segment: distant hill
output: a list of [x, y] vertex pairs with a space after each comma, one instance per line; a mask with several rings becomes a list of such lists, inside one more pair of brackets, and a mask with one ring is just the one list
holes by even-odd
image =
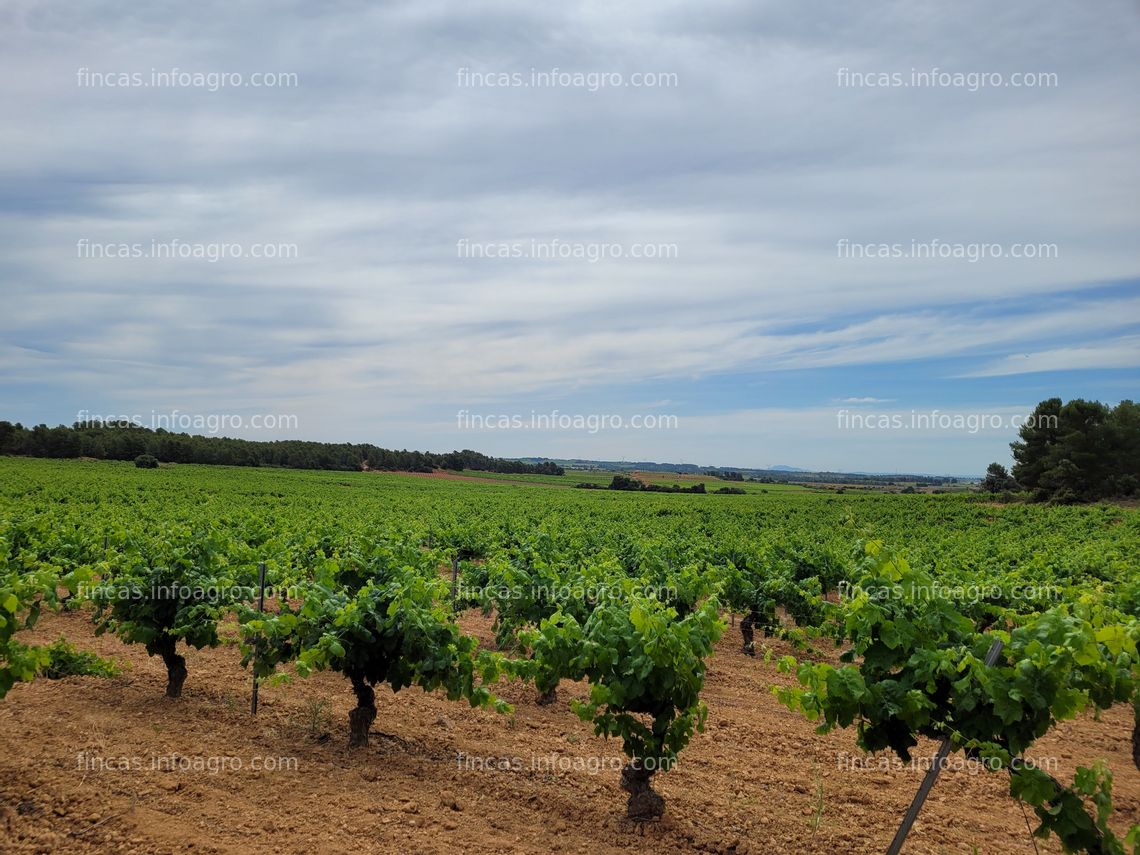
[[622, 472], [671, 472], [679, 474], [712, 474], [724, 472], [740, 473], [746, 479], [757, 481], [845, 484], [877, 484], [910, 483], [928, 486], [977, 481], [981, 477], [974, 475], [934, 475], [922, 473], [883, 473], [815, 471], [784, 465], [777, 465], [764, 469], [755, 469], [744, 467], [708, 466], [686, 463], [663, 463], [651, 461], [610, 461], [579, 459], [556, 459], [541, 457], [524, 457], [517, 460], [531, 465], [552, 464], [568, 469]]

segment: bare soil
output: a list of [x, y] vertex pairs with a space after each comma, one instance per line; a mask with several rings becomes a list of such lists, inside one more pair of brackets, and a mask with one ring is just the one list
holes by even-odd
[[[924, 773], [920, 768], [847, 767], [844, 757], [860, 758], [850, 730], [818, 736], [809, 722], [777, 703], [768, 686], [788, 680], [770, 663], [741, 654], [738, 626], [727, 631], [709, 665], [705, 695], [710, 711], [707, 731], [696, 735], [675, 769], [656, 775], [652, 786], [667, 800], [663, 819], [642, 825], [624, 819], [626, 795], [619, 787], [623, 759], [618, 742], [599, 739], [567, 707], [570, 698], [587, 694], [582, 684], [561, 685], [554, 704], [539, 707], [532, 686], [504, 683], [499, 694], [517, 706], [512, 718], [411, 689], [394, 696], [386, 687], [377, 691], [378, 714], [368, 748], [348, 749], [348, 714], [354, 700], [348, 681], [332, 673], [261, 688], [259, 714], [249, 715], [250, 680], [233, 645], [185, 653], [189, 672], [181, 699], [166, 699], [163, 662], [109, 637], [94, 638], [85, 612], [46, 616], [28, 637], [44, 642], [63, 634], [79, 645], [130, 664], [120, 678], [75, 677], [16, 686], [0, 705], [0, 851], [7, 853], [307, 853], [602, 852], [873, 853], [885, 850]], [[1034, 853], [1022, 809], [1008, 796], [1005, 775], [954, 767], [942, 773], [907, 843], [906, 853]], [[1117, 827], [1140, 821], [1140, 776], [1131, 759], [1131, 710], [1119, 708], [1064, 724], [1037, 745], [1033, 757], [1067, 780], [1077, 765], [1104, 757], [1116, 774]], [[465, 629], [490, 642], [489, 621], [473, 611], [462, 619]], [[1037, 843], [1040, 852], [1059, 852], [1056, 842]], [[777, 655], [791, 651], [781, 642], [768, 642]], [[917, 754], [931, 756], [936, 746], [924, 743]]]
[[383, 473], [430, 479], [480, 483], [487, 484], [509, 485], [533, 487], [542, 487], [561, 488], [574, 485], [564, 485], [515, 479], [457, 474], [446, 470], [436, 469], [429, 473], [425, 472], [391, 471], [387, 470], [369, 470]]

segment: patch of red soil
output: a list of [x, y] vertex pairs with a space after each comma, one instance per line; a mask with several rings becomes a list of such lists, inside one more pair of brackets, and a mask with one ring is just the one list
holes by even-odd
[[372, 470], [386, 474], [391, 474], [423, 478], [455, 481], [476, 482], [486, 484], [503, 484], [520, 486], [543, 487], [552, 487], [557, 488], [570, 485], [562, 485], [531, 481], [492, 477], [483, 477], [472, 475], [463, 475], [437, 469], [429, 473], [400, 471]]
[[723, 480], [712, 476], [697, 474], [683, 474], [667, 471], [639, 471], [633, 471], [632, 476], [640, 480], [652, 483], [695, 482], [719, 482]]

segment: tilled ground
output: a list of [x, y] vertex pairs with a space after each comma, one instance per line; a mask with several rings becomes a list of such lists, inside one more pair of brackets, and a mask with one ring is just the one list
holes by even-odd
[[[504, 684], [498, 693], [517, 706], [510, 718], [414, 690], [377, 692], [380, 711], [369, 748], [347, 749], [347, 714], [353, 702], [347, 681], [330, 673], [261, 688], [260, 713], [249, 716], [250, 677], [233, 645], [187, 654], [190, 675], [181, 700], [166, 700], [163, 664], [110, 637], [94, 638], [86, 612], [45, 617], [29, 638], [45, 642], [62, 634], [78, 645], [130, 664], [119, 679], [71, 678], [16, 686], [0, 706], [0, 851], [7, 853], [360, 853], [701, 851], [712, 852], [875, 853], [885, 850], [923, 775], [921, 768], [900, 768], [876, 756], [861, 766], [852, 731], [818, 736], [809, 722], [778, 704], [768, 686], [788, 681], [772, 664], [740, 654], [738, 630], [729, 630], [711, 660], [704, 696], [710, 708], [709, 727], [683, 752], [680, 764], [654, 781], [668, 805], [664, 819], [641, 827], [624, 819], [620, 744], [600, 739], [567, 708], [570, 696], [585, 697], [584, 685], [563, 685], [553, 706], [537, 707], [532, 687]], [[907, 843], [906, 853], [1034, 853], [1024, 814], [1007, 793], [1005, 775], [953, 767], [942, 774]], [[1116, 827], [1140, 821], [1140, 774], [1130, 761], [1131, 710], [1122, 707], [1064, 724], [1039, 743], [1033, 756], [1065, 781], [1076, 767], [1104, 757], [1115, 772]], [[472, 611], [462, 620], [466, 630], [489, 639], [489, 621]], [[1039, 852], [1058, 852], [1056, 842], [1037, 842]], [[936, 746], [924, 743], [918, 753], [930, 757]], [[775, 641], [774, 653], [791, 652]]]

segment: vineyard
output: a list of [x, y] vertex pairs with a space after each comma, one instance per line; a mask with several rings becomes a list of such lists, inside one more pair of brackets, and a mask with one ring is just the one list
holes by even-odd
[[[0, 459], [0, 824], [13, 851], [176, 851], [192, 835], [198, 852], [447, 850], [496, 851], [884, 851], [941, 741], [951, 757], [904, 852], [1140, 852], [1140, 511], [1109, 504], [1075, 507], [989, 503], [974, 495], [838, 494], [789, 488], [736, 495], [571, 489], [536, 480], [448, 480], [383, 473], [246, 470], [188, 465], [143, 470], [124, 463]], [[59, 638], [126, 665], [118, 673], [52, 679], [53, 641]], [[199, 769], [154, 771], [151, 758], [173, 752]], [[222, 754], [245, 759], [242, 771], [211, 768]], [[251, 715], [249, 694], [256, 680], [260, 709]], [[275, 762], [249, 769], [254, 750]]]

